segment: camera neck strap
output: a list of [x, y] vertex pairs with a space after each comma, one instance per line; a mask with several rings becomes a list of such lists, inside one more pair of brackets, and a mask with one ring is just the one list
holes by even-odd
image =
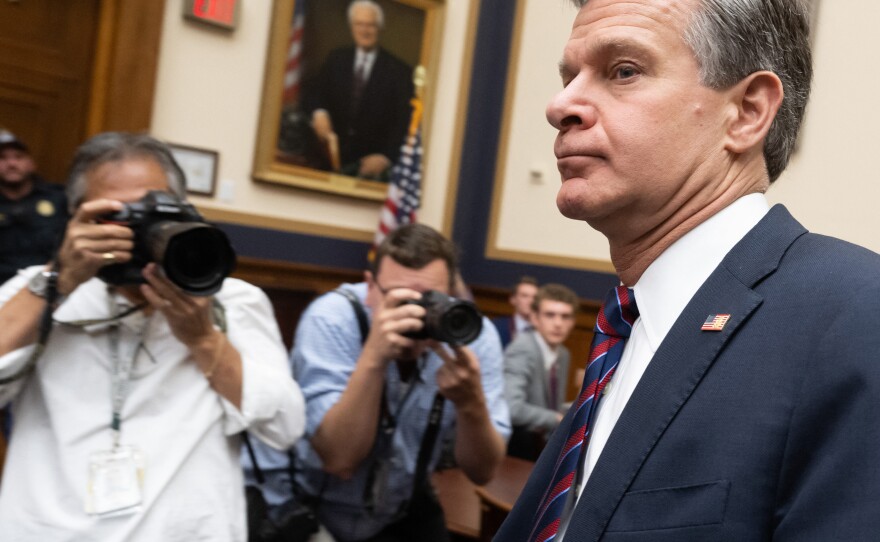
[[[426, 428], [420, 446], [416, 464], [412, 494], [410, 500], [418, 491], [422, 490], [427, 480], [428, 467], [439, 433], [445, 401], [445, 397], [439, 393], [435, 393]], [[360, 301], [354, 293], [345, 288], [339, 288], [333, 291], [343, 296], [350, 302], [356, 315], [360, 329], [362, 345], [366, 340], [369, 330], [369, 325], [367, 315]], [[387, 396], [387, 387], [383, 382], [383, 388], [381, 404], [380, 434], [390, 439], [397, 427], [396, 419], [391, 413], [388, 407]], [[370, 511], [373, 507], [371, 488], [375, 480], [375, 463], [367, 475], [367, 482], [365, 486], [365, 505]]]

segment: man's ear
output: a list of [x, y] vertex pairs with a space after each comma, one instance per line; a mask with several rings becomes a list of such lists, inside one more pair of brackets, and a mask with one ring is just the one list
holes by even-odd
[[757, 147], [763, 149], [763, 142], [782, 102], [784, 94], [782, 82], [775, 73], [767, 71], [760, 71], [749, 75], [730, 89], [734, 117], [727, 130], [727, 141], [725, 148], [733, 153], [742, 154]]

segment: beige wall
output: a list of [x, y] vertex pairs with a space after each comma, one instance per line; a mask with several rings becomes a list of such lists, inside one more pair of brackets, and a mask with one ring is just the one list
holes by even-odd
[[[152, 132], [167, 141], [216, 150], [220, 153], [218, 189], [214, 198], [192, 197], [193, 202], [206, 211], [233, 210], [244, 215], [236, 218], [239, 223], [260, 225], [266, 222], [259, 217], [270, 217], [274, 226], [295, 231], [318, 232], [347, 238], [371, 238], [378, 220], [379, 203], [330, 195], [324, 193], [250, 181], [268, 44], [272, 2], [268, 0], [240, 2], [242, 11], [238, 28], [233, 32], [218, 31], [183, 19], [183, 0], [167, 0], [163, 29]], [[448, 0], [444, 8], [443, 42], [436, 96], [427, 143], [423, 206], [419, 220], [439, 228], [445, 227], [447, 191], [457, 152], [453, 141], [465, 111], [459, 105], [464, 69], [467, 65], [466, 42], [473, 4], [468, 0]]]
[[880, 19], [880, 4], [874, 0], [821, 0], [814, 37], [814, 86], [798, 153], [794, 156], [788, 169], [767, 194], [771, 202], [783, 202], [809, 230], [842, 238], [880, 252], [880, 174], [874, 159], [880, 155], [880, 138], [876, 129], [880, 124], [880, 72], [876, 55], [880, 49], [880, 34], [876, 25]]
[[[271, 8], [269, 0], [244, 2], [240, 26], [233, 34], [218, 33], [182, 20], [182, 0], [167, 1], [153, 129], [155, 134], [167, 140], [219, 150], [221, 159], [219, 196], [194, 200], [206, 209], [233, 209], [250, 215], [292, 220], [290, 230], [305, 226], [339, 227], [368, 236], [374, 230], [378, 215], [378, 204], [286, 187], [252, 183], [250, 175], [258, 119]], [[799, 151], [785, 174], [767, 194], [772, 202], [783, 201], [810, 230], [838, 236], [880, 251], [880, 211], [880, 183], [872, 160], [878, 140], [873, 128], [880, 124], [880, 109], [874, 104], [880, 93], [880, 77], [872, 54], [880, 49], [880, 36], [875, 27], [880, 17], [880, 3], [873, 0], [822, 0], [815, 37], [815, 87]], [[594, 260], [608, 260], [605, 239], [584, 225], [561, 218], [554, 204], [558, 180], [552, 150], [553, 132], [544, 119], [544, 105], [558, 88], [557, 62], [575, 12], [564, 0], [528, 0], [524, 2], [516, 71], [511, 74], [512, 103], [507, 118], [494, 213], [494, 235], [490, 253], [500, 258], [546, 261], [574, 267], [596, 267]], [[466, 64], [467, 32], [474, 6], [470, 0], [447, 0], [440, 84], [432, 120], [422, 220], [436, 227], [448, 227], [448, 189], [457, 156], [463, 68]]]

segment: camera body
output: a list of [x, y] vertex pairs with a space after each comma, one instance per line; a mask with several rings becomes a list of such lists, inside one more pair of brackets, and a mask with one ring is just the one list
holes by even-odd
[[101, 217], [98, 222], [128, 226], [134, 233], [134, 248], [129, 262], [106, 266], [99, 271], [98, 276], [107, 283], [119, 285], [143, 283], [142, 269], [148, 262], [155, 262], [161, 266], [167, 278], [188, 294], [200, 296], [211, 295], [219, 290], [223, 281], [234, 269], [236, 256], [226, 235], [220, 230], [206, 223], [194, 206], [169, 193], [160, 191], [151, 191], [138, 201], [126, 204], [122, 210]]
[[454, 345], [462, 345], [471, 343], [480, 335], [483, 323], [482, 315], [473, 302], [458, 299], [435, 290], [430, 290], [423, 293], [421, 299], [404, 301], [403, 304], [415, 304], [424, 307], [426, 311], [423, 328], [419, 331], [405, 334], [408, 338], [419, 339], [432, 339]]

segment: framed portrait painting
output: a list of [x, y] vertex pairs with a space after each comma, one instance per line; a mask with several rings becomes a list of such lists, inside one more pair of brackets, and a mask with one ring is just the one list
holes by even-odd
[[417, 93], [423, 98], [426, 114], [430, 113], [430, 83], [436, 69], [444, 1], [438, 0], [275, 0], [253, 175], [255, 180], [292, 186], [378, 201], [385, 198], [389, 171], [397, 159], [408, 132], [413, 108], [411, 101]]

